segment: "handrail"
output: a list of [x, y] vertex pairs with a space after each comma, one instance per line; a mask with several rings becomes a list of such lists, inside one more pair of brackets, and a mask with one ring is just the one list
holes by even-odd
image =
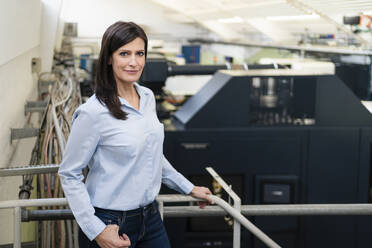
[[[361, 216], [361, 215], [365, 216], [372, 215], [372, 204], [296, 204], [292, 205], [242, 205], [241, 214], [245, 216], [323, 216], [327, 215], [332, 216], [344, 216], [348, 215]], [[225, 216], [226, 212], [218, 206], [207, 206], [203, 209], [201, 209], [197, 206], [164, 206], [163, 211], [165, 217], [202, 217], [211, 216], [215, 217], [220, 216]], [[58, 217], [58, 212], [63, 209], [59, 209], [57, 210], [27, 210], [28, 214], [22, 217], [22, 221], [33, 221], [34, 216], [45, 213], [56, 218]], [[72, 220], [72, 214], [71, 210], [67, 209], [65, 210], [70, 211]], [[28, 215], [33, 216], [30, 219]], [[52, 204], [51, 206], [56, 206]]]
[[[245, 227], [253, 234], [270, 248], [279, 248], [281, 247], [277, 244], [258, 228], [240, 213], [240, 205], [238, 209], [232, 207], [226, 202], [222, 199], [214, 195], [210, 195], [210, 197], [214, 202], [216, 204], [222, 208], [236, 220]], [[168, 200], [168, 202], [196, 201], [198, 200], [189, 196], [185, 196], [181, 197], [179, 196], [173, 200], [171, 195], [166, 196], [162, 199], [161, 195], [156, 199], [162, 203], [164, 200]], [[215, 178], [220, 176], [216, 173], [213, 169], [209, 167], [209, 171]], [[235, 246], [237, 238], [240, 240], [240, 231], [238, 237], [234, 236]], [[231, 194], [237, 197], [240, 203], [240, 198], [234, 193], [236, 192], [231, 191]], [[220, 184], [226, 184], [221, 178]], [[238, 226], [240, 230], [240, 225], [238, 225]], [[239, 241], [238, 244], [241, 245]]]
[[[10, 208], [14, 208], [14, 248], [21, 248], [21, 213], [20, 209], [23, 207], [48, 206], [63, 206], [68, 205], [67, 198], [44, 198], [42, 199], [18, 200], [12, 200], [0, 202], [0, 209]], [[250, 231], [271, 248], [279, 248], [281, 247], [269, 238], [269, 237], [256, 227], [235, 209], [223, 200], [217, 196], [211, 195], [213, 201], [227, 212]], [[156, 200], [160, 202], [175, 202], [196, 201], [200, 201], [190, 196], [172, 195], [159, 195]]]
[[[256, 216], [282, 216], [305, 215], [372, 215], [372, 204], [300, 204], [278, 205], [242, 205], [242, 213], [237, 212], [229, 205], [221, 199], [215, 196], [211, 196], [213, 201], [220, 206], [208, 206], [204, 209], [194, 206], [174, 206], [164, 207], [164, 211], [167, 217], [215, 216], [222, 216], [226, 214], [221, 208], [226, 209], [232, 209], [233, 213], [229, 212], [229, 214], [246, 227], [245, 221], [241, 219], [241, 215]], [[21, 208], [24, 207], [49, 206], [67, 206], [68, 204], [66, 198], [45, 198], [41, 199], [17, 200], [0, 201], [0, 209], [14, 208], [14, 248], [20, 248], [21, 236]], [[157, 199], [160, 202], [177, 202], [200, 201], [190, 196], [176, 195], [159, 195]], [[269, 246], [272, 247], [280, 247], [278, 246]]]

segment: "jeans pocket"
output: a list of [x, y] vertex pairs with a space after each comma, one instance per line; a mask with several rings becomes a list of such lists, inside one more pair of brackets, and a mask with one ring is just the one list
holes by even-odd
[[111, 214], [108, 209], [107, 211], [96, 211], [95, 214], [98, 218], [102, 220], [106, 225], [110, 225], [110, 224], [114, 225], [118, 225], [119, 226], [121, 222], [121, 217], [114, 214]]

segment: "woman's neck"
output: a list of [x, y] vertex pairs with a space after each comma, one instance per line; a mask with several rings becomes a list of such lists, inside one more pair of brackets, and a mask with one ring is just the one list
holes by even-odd
[[140, 104], [139, 105], [140, 97], [138, 93], [135, 88], [134, 83], [130, 83], [120, 82], [121, 83], [117, 83], [117, 85], [118, 95], [123, 98], [133, 107], [137, 110], [139, 110]]
[[117, 83], [117, 85], [118, 95], [123, 98], [127, 100], [129, 100], [134, 98], [138, 96], [135, 88], [134, 83], [129, 83], [119, 82], [121, 83]]

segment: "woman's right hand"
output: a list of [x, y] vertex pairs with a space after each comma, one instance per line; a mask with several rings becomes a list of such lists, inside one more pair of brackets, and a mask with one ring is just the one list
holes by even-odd
[[126, 248], [130, 246], [131, 245], [129, 237], [125, 234], [121, 234], [123, 235], [121, 236], [118, 235], [119, 227], [118, 225], [107, 225], [106, 227], [95, 239], [98, 244], [101, 248]]

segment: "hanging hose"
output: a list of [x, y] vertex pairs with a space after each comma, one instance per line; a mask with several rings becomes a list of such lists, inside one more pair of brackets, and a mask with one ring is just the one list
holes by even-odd
[[[59, 164], [61, 161], [66, 142], [71, 129], [70, 123], [74, 112], [81, 103], [81, 99], [78, 81], [74, 77], [74, 69], [68, 68], [60, 72], [49, 73], [56, 82], [53, 86], [49, 86], [48, 92], [41, 94], [39, 100], [48, 102], [45, 112], [41, 120], [41, 124], [40, 133], [31, 154], [30, 165], [36, 165]], [[38, 222], [38, 239], [37, 241], [38, 247], [45, 248], [61, 248], [70, 247], [78, 247], [76, 222], [60, 220], [58, 221], [50, 221]], [[36, 181], [37, 198], [59, 198], [64, 197], [58, 174], [54, 173], [46, 173], [48, 174], [30, 175], [23, 176], [23, 182], [20, 187], [19, 198], [24, 199], [30, 198], [34, 177]], [[50, 209], [58, 209], [55, 207], [42, 207], [43, 210]], [[39, 80], [46, 75], [47, 74], [39, 74]], [[65, 207], [58, 207], [62, 209]]]

